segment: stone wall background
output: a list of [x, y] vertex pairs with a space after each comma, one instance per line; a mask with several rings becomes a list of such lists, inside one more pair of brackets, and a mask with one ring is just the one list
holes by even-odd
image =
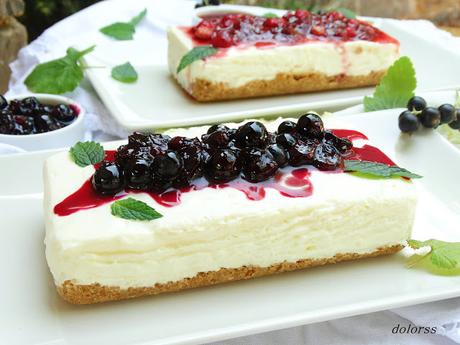
[[15, 18], [21, 16], [24, 12], [24, 5], [23, 0], [0, 0], [0, 93], [4, 93], [6, 91], [10, 73], [8, 65], [11, 62], [15, 59], [20, 48], [21, 48], [27, 44], [27, 32], [24, 26]]

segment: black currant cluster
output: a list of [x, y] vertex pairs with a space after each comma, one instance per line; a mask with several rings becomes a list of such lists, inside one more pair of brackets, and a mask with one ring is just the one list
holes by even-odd
[[78, 114], [70, 107], [64, 104], [60, 104], [53, 106], [40, 103], [37, 98], [33, 97], [25, 98], [21, 100], [12, 100], [8, 103], [4, 97], [0, 94], [0, 134], [23, 135], [42, 133], [52, 131], [66, 126], [75, 120]]
[[399, 117], [399, 127], [402, 132], [407, 133], [414, 133], [421, 125], [426, 128], [436, 128], [440, 125], [447, 124], [453, 129], [460, 130], [460, 109], [456, 109], [452, 104], [443, 104], [437, 108], [433, 107], [427, 107], [427, 104], [424, 98], [418, 96], [414, 96], [409, 101], [407, 107], [409, 109], [401, 113]]
[[118, 148], [114, 162], [104, 161], [92, 177], [92, 183], [95, 190], [102, 195], [113, 195], [126, 188], [130, 189], [151, 191], [161, 193], [172, 187], [177, 189], [189, 187], [194, 179], [204, 177], [212, 184], [226, 183], [239, 177], [253, 183], [264, 181], [274, 176], [278, 169], [289, 165], [295, 167], [310, 164], [322, 170], [334, 170], [342, 165], [342, 156], [352, 148], [351, 140], [337, 137], [330, 131], [325, 130], [321, 118], [312, 112], [300, 117], [297, 123], [292, 121], [285, 121], [280, 124], [277, 132], [270, 133], [261, 122], [254, 121], [248, 122], [236, 129], [230, 128], [224, 125], [214, 125], [200, 138], [171, 137], [160, 134], [146, 134], [136, 132], [129, 136], [127, 144]]

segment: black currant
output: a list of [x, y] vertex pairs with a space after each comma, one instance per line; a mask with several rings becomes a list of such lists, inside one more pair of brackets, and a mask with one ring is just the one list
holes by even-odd
[[433, 107], [426, 107], [422, 112], [420, 115], [420, 121], [422, 125], [426, 128], [435, 128], [439, 126], [441, 119], [441, 115], [438, 109]]
[[453, 129], [458, 130], [460, 129], [460, 109], [456, 109], [456, 117], [455, 115], [454, 120], [449, 123], [449, 127]]
[[268, 135], [267, 131], [265, 127], [261, 122], [255, 121], [251, 121], [238, 128], [235, 134], [236, 145], [241, 148], [254, 148], [252, 147], [261, 148], [265, 148], [268, 144]]
[[288, 121], [283, 121], [278, 127], [278, 132], [279, 134], [284, 133], [292, 133], [296, 131], [296, 127], [297, 125], [295, 122], [286, 120]]
[[454, 106], [450, 104], [442, 104], [438, 109], [441, 115], [441, 124], [447, 124], [451, 122], [455, 119], [456, 114], [456, 110]]
[[399, 115], [398, 122], [399, 128], [402, 132], [406, 133], [410, 133], [414, 132], [419, 128], [420, 124], [418, 117], [410, 111], [406, 110]]
[[425, 99], [419, 96], [414, 96], [408, 101], [407, 108], [410, 111], [421, 111], [425, 109], [427, 105]]
[[324, 130], [323, 122], [319, 115], [312, 113], [308, 113], [301, 116], [298, 121], [296, 127], [298, 133], [309, 138], [322, 138]]
[[105, 195], [114, 195], [118, 193], [124, 189], [124, 178], [122, 169], [115, 163], [104, 161], [96, 171], [92, 177], [91, 181], [94, 189], [100, 194]]

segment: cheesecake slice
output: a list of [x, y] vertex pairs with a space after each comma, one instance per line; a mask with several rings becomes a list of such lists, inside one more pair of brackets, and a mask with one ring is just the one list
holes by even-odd
[[[376, 85], [389, 67], [399, 56], [399, 42], [370, 24], [361, 20], [348, 18], [337, 12], [314, 14], [304, 10], [286, 13], [282, 18], [269, 18], [239, 14], [222, 15], [204, 18], [194, 27], [171, 27], [168, 32], [168, 59], [170, 72], [186, 92], [199, 102], [298, 93]], [[198, 46], [208, 46], [218, 49], [216, 54], [195, 61], [179, 72], [178, 67], [183, 57]]]
[[[70, 303], [85, 304], [117, 300], [239, 280], [315, 266], [394, 253], [400, 250], [411, 233], [416, 203], [414, 185], [409, 179], [397, 178], [378, 179], [364, 177], [344, 171], [343, 164], [345, 159], [364, 160], [389, 165], [395, 165], [384, 153], [370, 144], [365, 135], [332, 121], [328, 122], [326, 131], [322, 122], [315, 114], [307, 114], [296, 121], [280, 120], [265, 124], [250, 120], [236, 129], [237, 125], [204, 127], [171, 130], [162, 135], [133, 133], [127, 143], [106, 144], [105, 162], [83, 167], [78, 166], [67, 152], [58, 153], [47, 160], [44, 167], [46, 240], [46, 257], [59, 294]], [[142, 201], [162, 216], [153, 220], [125, 219], [113, 213], [112, 205], [128, 198]]]

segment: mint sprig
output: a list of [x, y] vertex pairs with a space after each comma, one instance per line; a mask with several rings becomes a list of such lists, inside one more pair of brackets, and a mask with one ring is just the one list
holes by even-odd
[[407, 263], [407, 267], [413, 267], [417, 265], [425, 268], [436, 273], [447, 274], [460, 274], [460, 242], [448, 242], [432, 239], [424, 241], [410, 240], [408, 242], [409, 247], [416, 250], [425, 247], [429, 247], [430, 251], [424, 254], [415, 254], [411, 256]]
[[160, 218], [163, 216], [150, 206], [143, 202], [129, 197], [112, 203], [111, 208], [111, 212], [114, 216], [125, 219], [132, 220], [148, 221]]
[[60, 94], [73, 91], [78, 86], [82, 80], [84, 75], [83, 70], [84, 66], [80, 60], [83, 56], [93, 51], [96, 46], [93, 46], [81, 51], [79, 51], [73, 48], [68, 48], [65, 56], [61, 58], [38, 64], [27, 77], [24, 82], [29, 90], [36, 93], [41, 93]]
[[197, 46], [199, 47], [195, 47], [182, 57], [182, 58], [177, 68], [176, 74], [177, 73], [179, 73], [189, 65], [194, 62], [198, 60], [204, 59], [206, 57], [211, 56], [217, 53], [218, 49], [211, 46]]
[[134, 35], [136, 26], [143, 20], [147, 13], [147, 9], [144, 10], [134, 17], [128, 22], [117, 22], [104, 27], [100, 29], [100, 32], [104, 34], [117, 40], [132, 40]]
[[133, 83], [138, 80], [138, 75], [136, 71], [132, 65], [128, 62], [124, 64], [116, 66], [112, 69], [111, 74], [112, 78], [121, 82], [126, 83]]
[[394, 62], [394, 63], [388, 70], [377, 86], [372, 97], [368, 96], [364, 97], [364, 108], [366, 112], [387, 109], [405, 107], [409, 99], [414, 96], [414, 91], [417, 84], [415, 70], [411, 61], [407, 56], [403, 56]]
[[83, 167], [96, 164], [102, 161], [105, 156], [105, 152], [103, 147], [98, 143], [91, 141], [85, 142], [77, 142], [70, 150], [70, 155], [73, 160], [78, 166]]
[[403, 168], [396, 166], [389, 166], [385, 164], [376, 162], [355, 160], [344, 160], [344, 170], [348, 172], [357, 172], [383, 178], [400, 177], [404, 177], [414, 179], [423, 177], [413, 173]]

